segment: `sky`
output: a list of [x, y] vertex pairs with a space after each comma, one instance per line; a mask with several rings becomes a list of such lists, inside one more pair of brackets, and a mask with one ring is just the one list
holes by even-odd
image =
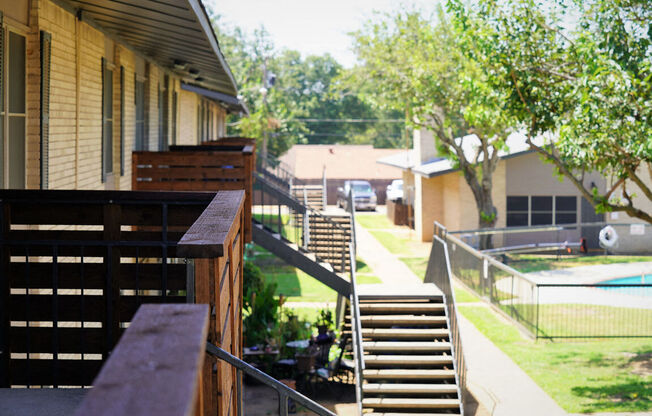
[[320, 55], [329, 53], [341, 64], [348, 68], [355, 64], [355, 56], [351, 50], [351, 39], [346, 33], [362, 28], [364, 23], [374, 16], [374, 11], [387, 12], [395, 10], [403, 5], [414, 5], [427, 12], [433, 11], [436, 2], [432, 0], [408, 0], [403, 2], [396, 0], [241, 0], [203, 0], [222, 16], [226, 24], [239, 26], [250, 34], [262, 24], [270, 34], [276, 47], [297, 50], [305, 56], [311, 54]]

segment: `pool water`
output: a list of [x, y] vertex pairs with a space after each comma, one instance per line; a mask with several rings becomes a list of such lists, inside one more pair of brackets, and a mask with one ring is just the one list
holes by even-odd
[[[614, 285], [614, 287], [602, 286], [599, 289], [632, 295], [652, 297], [652, 278], [652, 274], [647, 274], [647, 275], [618, 278], [600, 282], [600, 284], [610, 285]], [[651, 285], [651, 286], [637, 287], [626, 287], [618, 286], [623, 284], [627, 285], [632, 284], [640, 284]]]

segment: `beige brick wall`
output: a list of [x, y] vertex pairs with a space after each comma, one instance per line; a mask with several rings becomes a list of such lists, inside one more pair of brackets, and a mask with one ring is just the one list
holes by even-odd
[[[135, 140], [135, 106], [134, 97], [135, 77], [134, 56], [133, 52], [122, 46], [117, 46], [117, 51], [116, 66], [118, 69], [118, 87], [119, 85], [119, 68], [124, 66], [124, 101], [123, 116], [118, 118], [118, 132], [118, 139], [114, 142], [117, 146], [115, 154], [119, 157], [115, 158], [116, 164], [113, 171], [120, 174], [120, 144], [119, 140], [120, 124], [120, 119], [124, 119], [124, 173], [116, 183], [118, 189], [124, 189], [126, 190], [131, 188], [131, 158]], [[116, 89], [118, 92], [117, 101], [119, 104], [120, 96], [120, 90]]]
[[[117, 43], [110, 57], [106, 56], [105, 35], [49, 0], [30, 0], [30, 31], [26, 33], [27, 47], [27, 128], [26, 132], [27, 172], [27, 188], [38, 188], [40, 184], [40, 30], [51, 33], [50, 112], [49, 189], [105, 189], [107, 185], [101, 182], [102, 114], [102, 56], [114, 63], [114, 140], [113, 179], [107, 186], [116, 189], [131, 189], [131, 155], [134, 147], [135, 125], [134, 85], [135, 55], [131, 49]], [[170, 75], [170, 89], [177, 92], [177, 144], [197, 144], [197, 109], [200, 96], [180, 89], [180, 81]], [[157, 150], [159, 146], [158, 88], [163, 88], [163, 70], [150, 62], [147, 66], [146, 107], [148, 120], [147, 135], [150, 150]], [[213, 102], [209, 102], [213, 116], [212, 137], [216, 138], [225, 134], [225, 109]], [[120, 175], [120, 111], [124, 111], [124, 175]], [[120, 66], [125, 68], [124, 87], [124, 109], [120, 108]], [[172, 136], [172, 94], [170, 94], [170, 140]]]
[[159, 133], [158, 124], [159, 124], [158, 107], [159, 69], [154, 65], [150, 63], [147, 66], [147, 77], [145, 99], [146, 103], [145, 105], [147, 113], [148, 123], [148, 136], [149, 150], [154, 151], [158, 150], [158, 139]]
[[178, 140], [179, 144], [192, 145], [197, 144], [198, 140], [197, 135], [197, 127], [198, 95], [189, 91], [181, 90], [179, 93], [179, 97], [180, 109], [179, 136]]
[[40, 184], [40, 103], [40, 49], [39, 31], [44, 30], [52, 35], [51, 51], [50, 98], [49, 189], [71, 189], [75, 187], [76, 131], [76, 72], [75, 68], [76, 56], [76, 20], [74, 16], [49, 1], [39, 1], [33, 0], [31, 12], [31, 33], [28, 37], [28, 123], [27, 138], [28, 146], [27, 183], [29, 188], [38, 188]]
[[[404, 181], [408, 182], [414, 178], [415, 186], [415, 228], [422, 241], [431, 241], [434, 221], [440, 222], [450, 230], [473, 229], [478, 228], [479, 216], [475, 199], [461, 172], [454, 172], [432, 178], [426, 178], [419, 175], [412, 175], [404, 174]], [[506, 170], [505, 161], [500, 161], [494, 173], [492, 194], [494, 205], [498, 211], [498, 218], [497, 227], [505, 227], [506, 196], [505, 192], [506, 186]]]

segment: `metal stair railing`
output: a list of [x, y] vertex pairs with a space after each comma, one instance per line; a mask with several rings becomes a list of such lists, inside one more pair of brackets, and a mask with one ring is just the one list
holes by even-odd
[[435, 221], [435, 228], [433, 238], [433, 243], [424, 280], [424, 283], [433, 283], [443, 292], [444, 296], [446, 319], [450, 333], [451, 351], [453, 358], [453, 364], [460, 403], [460, 413], [464, 415], [463, 406], [464, 400], [466, 393], [466, 366], [464, 358], [458, 321], [454, 291], [452, 285], [453, 274], [451, 268], [448, 246], [445, 240], [446, 236], [446, 228]]
[[359, 300], [357, 292], [355, 256], [353, 244], [349, 244], [349, 254], [351, 261], [350, 280], [351, 278], [351, 294], [349, 298], [351, 311], [351, 324], [353, 348], [355, 365], [356, 395], [356, 401], [358, 405], [358, 413], [362, 415], [362, 398], [363, 372], [365, 368], [364, 359], [364, 352], [362, 342], [362, 334], [360, 317]]
[[306, 182], [297, 178], [293, 175], [291, 167], [283, 162], [268, 155], [264, 157], [259, 153], [256, 158], [256, 170], [260, 173], [274, 181], [282, 183], [284, 188], [286, 188], [289, 192], [293, 186], [297, 185], [301, 186], [306, 185]]
[[294, 390], [270, 376], [211, 343], [207, 342], [206, 349], [207, 353], [227, 363], [236, 369], [236, 391], [237, 399], [240, 404], [238, 407], [238, 416], [244, 416], [242, 401], [243, 396], [242, 383], [242, 373], [246, 374], [252, 377], [275, 390], [279, 396], [279, 416], [287, 416], [289, 411], [288, 400], [290, 398], [307, 409], [321, 416], [336, 416], [336, 414], [310, 399]]
[[[267, 229], [287, 241], [295, 244], [304, 251], [311, 252], [308, 248], [310, 243], [317, 244], [317, 239], [310, 235], [309, 222], [316, 220], [327, 227], [324, 231], [325, 239], [319, 239], [324, 248], [319, 253], [312, 251], [318, 260], [330, 263], [336, 273], [346, 271], [347, 247], [337, 236], [343, 236], [348, 233], [342, 226], [325, 215], [299, 201], [288, 192], [264, 178], [259, 172], [255, 177], [254, 190], [254, 198], [253, 219]], [[328, 261], [334, 259], [341, 259], [339, 265]]]

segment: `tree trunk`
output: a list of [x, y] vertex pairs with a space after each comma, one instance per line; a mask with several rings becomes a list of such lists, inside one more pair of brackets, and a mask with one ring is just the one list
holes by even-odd
[[[491, 189], [487, 192], [482, 192], [483, 194], [481, 199], [481, 203], [478, 204], [479, 220], [479, 228], [483, 229], [490, 228], [494, 228], [497, 221], [497, 210], [493, 204], [491, 193]], [[493, 248], [492, 234], [480, 235], [480, 250], [483, 250]]]

